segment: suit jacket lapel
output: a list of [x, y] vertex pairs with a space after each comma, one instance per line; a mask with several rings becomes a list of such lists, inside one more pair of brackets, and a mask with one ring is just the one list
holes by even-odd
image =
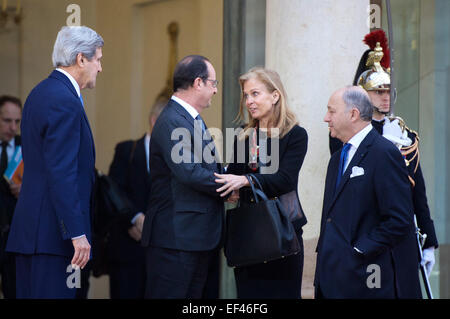
[[86, 113], [76, 90], [72, 83], [66, 75], [61, 72], [54, 70], [49, 76], [50, 78], [54, 78], [63, 82], [72, 93], [74, 96], [79, 102], [79, 104], [82, 110], [83, 117], [85, 121], [90, 135], [93, 152], [94, 160], [95, 161], [96, 154], [95, 153], [95, 149], [93, 136]]
[[[342, 177], [340, 184], [337, 189], [330, 204], [327, 209], [327, 217], [333, 205], [349, 180], [352, 171], [352, 167], [359, 165], [362, 160], [366, 155], [371, 144], [378, 133], [373, 129], [369, 133], [364, 139], [359, 146], [351, 161], [348, 165], [347, 168]], [[333, 188], [336, 182], [337, 174], [337, 167], [335, 167], [334, 172], [335, 170], [333, 184], [328, 186]]]
[[328, 207], [333, 203], [333, 200], [335, 196], [335, 189], [336, 181], [338, 173], [339, 157], [340, 151], [336, 151], [337, 156], [333, 157], [332, 158], [330, 162], [329, 169], [326, 181], [324, 198], [325, 212], [329, 211]]
[[82, 104], [77, 92], [75, 88], [72, 83], [66, 75], [61, 72], [54, 70], [49, 76], [49, 77], [57, 79], [63, 82], [77, 99], [78, 99], [81, 107], [82, 107]]
[[203, 134], [202, 127], [197, 125], [196, 127], [194, 124], [194, 120], [190, 114], [179, 104], [175, 101], [171, 100], [171, 106], [175, 108], [175, 109], [181, 116], [185, 118], [185, 119], [193, 129], [194, 135], [194, 139], [197, 135], [201, 137], [202, 145], [202, 149], [203, 151], [205, 147], [208, 148], [211, 153], [215, 155], [216, 151], [215, 150], [215, 145], [207, 129], [206, 123], [204, 123], [206, 132], [205, 134], [206, 138], [206, 140], [203, 139]]
[[91, 141], [93, 153], [94, 159], [94, 163], [95, 161], [95, 156], [96, 158], [95, 150], [95, 146], [93, 136], [86, 113], [85, 112], [83, 107], [82, 111], [83, 117], [85, 121], [86, 126], [87, 126]]
[[191, 126], [194, 130], [194, 120], [191, 115], [187, 112], [185, 108], [175, 101], [171, 99], [169, 102], [169, 103], [168, 107], [172, 107], [180, 116], [184, 118], [189, 125], [190, 128]]

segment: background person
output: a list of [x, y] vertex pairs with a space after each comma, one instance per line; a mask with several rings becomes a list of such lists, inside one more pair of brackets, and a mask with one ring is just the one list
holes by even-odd
[[21, 118], [22, 108], [22, 104], [19, 98], [5, 95], [0, 97], [0, 140], [1, 144], [0, 153], [0, 245], [0, 266], [1, 284], [3, 296], [7, 299], [12, 299], [16, 297], [16, 282], [15, 259], [13, 254], [5, 252], [6, 243], [13, 214], [18, 197], [20, 192], [21, 184], [17, 184], [12, 181], [8, 182], [3, 176], [17, 148], [21, 146], [21, 138], [18, 134]]
[[145, 257], [145, 248], [141, 246], [142, 226], [150, 195], [150, 181], [149, 158], [150, 138], [151, 132], [159, 115], [165, 106], [164, 102], [154, 103], [149, 116], [149, 131], [137, 141], [130, 140], [119, 143], [116, 147], [113, 161], [110, 166], [109, 175], [125, 193], [135, 208], [131, 215], [114, 223], [109, 231], [108, 246], [108, 254], [110, 293], [111, 299], [144, 299], [146, 278]]

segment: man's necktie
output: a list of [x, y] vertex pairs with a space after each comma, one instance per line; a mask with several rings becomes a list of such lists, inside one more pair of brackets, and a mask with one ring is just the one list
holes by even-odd
[[338, 187], [340, 183], [344, 170], [345, 165], [348, 155], [348, 151], [350, 150], [351, 144], [349, 143], [345, 143], [342, 149], [340, 157], [339, 168], [338, 174], [337, 176], [335, 189], [337, 190]]
[[7, 167], [8, 163], [7, 149], [8, 143], [6, 142], [2, 142], [1, 147], [2, 145], [2, 150], [0, 164], [0, 177], [3, 175]]
[[199, 113], [195, 119], [199, 121], [200, 121], [202, 129], [203, 134], [206, 130], [206, 126], [201, 116], [200, 115]]
[[[205, 133], [207, 130], [206, 124], [204, 122], [200, 114], [196, 116], [195, 120], [196, 120], [200, 121], [202, 129], [202, 140], [206, 142], [207, 144], [211, 142], [212, 140], [212, 138], [208, 132], [205, 136]], [[214, 158], [216, 154], [215, 145], [214, 143], [213, 146], [211, 150], [211, 154]]]

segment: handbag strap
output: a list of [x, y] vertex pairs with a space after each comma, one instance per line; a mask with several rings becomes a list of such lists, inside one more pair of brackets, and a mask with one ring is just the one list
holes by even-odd
[[260, 189], [263, 191], [262, 185], [261, 184], [259, 180], [258, 179], [254, 174], [250, 173], [251, 174], [248, 174], [257, 185], [259, 188]]
[[261, 184], [254, 174], [248, 174], [246, 175], [245, 175], [248, 180], [254, 196], [256, 203], [259, 203], [258, 196], [264, 201], [266, 201], [269, 199], [268, 198], [264, 192], [263, 192]]
[[249, 182], [249, 184], [251, 188], [253, 195], [257, 204], [259, 201], [255, 191], [254, 183], [253, 183], [252, 179], [248, 173], [246, 176], [245, 174], [245, 176]]

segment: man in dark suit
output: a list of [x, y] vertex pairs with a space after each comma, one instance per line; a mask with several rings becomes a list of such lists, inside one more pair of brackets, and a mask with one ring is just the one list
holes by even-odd
[[150, 181], [149, 158], [150, 136], [153, 127], [159, 115], [167, 103], [158, 101], [152, 107], [149, 118], [149, 132], [137, 141], [129, 140], [117, 144], [113, 161], [110, 167], [109, 175], [115, 181], [128, 197], [135, 208], [130, 214], [113, 223], [109, 232], [108, 249], [108, 266], [110, 282], [110, 298], [115, 299], [144, 299], [146, 278], [145, 257], [145, 248], [140, 245], [142, 227], [138, 227], [142, 223], [147, 209], [150, 192]]
[[17, 135], [21, 119], [22, 105], [20, 99], [10, 96], [0, 96], [0, 139], [1, 145], [0, 152], [1, 156], [0, 165], [0, 268], [1, 284], [3, 295], [6, 299], [12, 299], [16, 297], [15, 278], [15, 262], [14, 255], [9, 253], [5, 252], [5, 248], [11, 222], [14, 210], [21, 187], [21, 183], [14, 183], [12, 180], [8, 181], [3, 176], [14, 155], [20, 150], [21, 144], [21, 140], [20, 135]]
[[214, 145], [199, 114], [211, 104], [211, 98], [217, 91], [217, 82], [214, 67], [205, 57], [195, 55], [183, 58], [177, 65], [174, 72], [174, 94], [156, 122], [151, 136], [150, 155], [150, 167], [151, 193], [142, 236], [142, 244], [147, 247], [146, 257], [147, 277], [146, 298], [201, 298], [208, 272], [208, 267], [215, 249], [220, 246], [223, 228], [224, 209], [222, 200], [216, 190], [214, 172], [221, 172], [221, 166], [216, 162]]
[[[383, 50], [378, 45], [372, 52], [378, 52], [380, 56], [369, 63], [367, 69], [358, 68], [355, 79], [359, 86], [363, 87], [367, 92], [374, 107], [374, 111], [372, 120], [372, 124], [379, 134], [388, 139], [398, 147], [404, 156], [408, 171], [411, 187], [414, 209], [414, 213], [417, 219], [417, 224], [422, 233], [427, 234], [423, 247], [423, 256], [421, 262], [425, 267], [427, 276], [429, 276], [435, 263], [435, 249], [438, 248], [438, 242], [433, 222], [428, 204], [425, 183], [420, 163], [419, 146], [419, 138], [417, 133], [409, 129], [401, 118], [395, 117], [391, 112], [390, 89], [391, 89], [390, 74], [388, 70], [376, 65], [383, 57]], [[366, 65], [363, 54], [361, 65]]]
[[389, 141], [380, 136], [372, 127], [371, 123], [373, 107], [367, 93], [360, 87], [348, 87], [337, 91], [330, 98], [326, 115], [324, 120], [328, 123], [331, 135], [345, 143], [342, 149], [332, 155], [328, 167], [325, 188], [320, 236], [317, 248], [317, 261], [314, 285], [316, 298], [420, 298], [421, 294], [418, 275], [417, 250], [415, 239], [411, 193], [406, 166], [399, 150]]
[[91, 195], [95, 177], [94, 167], [95, 161], [94, 141], [84, 109], [83, 99], [80, 94], [81, 89], [95, 87], [97, 74], [102, 71], [100, 59], [102, 55], [103, 39], [94, 31], [86, 27], [63, 27], [58, 34], [53, 50], [53, 63], [56, 69], [32, 90], [27, 99], [24, 107], [21, 127], [24, 167], [23, 183], [14, 214], [7, 244], [7, 251], [16, 253], [17, 291], [17, 298], [75, 298], [78, 272], [72, 273], [72, 268], [84, 268], [90, 257], [90, 225]]
[[[357, 85], [366, 90], [374, 107], [372, 120], [371, 124], [378, 133], [395, 144], [404, 155], [410, 179], [414, 210], [418, 227], [422, 233], [427, 234], [423, 246], [423, 253], [422, 260], [418, 259], [425, 268], [428, 277], [435, 263], [435, 251], [438, 247], [438, 242], [428, 203], [424, 177], [421, 168], [419, 150], [419, 138], [417, 133], [407, 127], [403, 120], [391, 114], [391, 105], [390, 94], [391, 84], [389, 67], [390, 63], [388, 47], [381, 47], [389, 43], [383, 30], [376, 30], [366, 35], [364, 41], [370, 48], [363, 53], [354, 77], [353, 85]], [[338, 139], [330, 136], [329, 146], [331, 155], [342, 147], [342, 142]]]

